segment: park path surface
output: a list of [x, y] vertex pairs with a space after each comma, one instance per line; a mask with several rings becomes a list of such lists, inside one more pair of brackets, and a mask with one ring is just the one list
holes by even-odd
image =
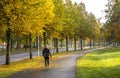
[[[13, 62], [25, 59], [29, 58], [30, 54], [29, 56], [29, 52], [23, 53], [19, 53], [18, 51], [18, 54], [11, 54], [10, 58], [10, 62]], [[6, 56], [7, 55], [0, 55], [0, 64], [5, 64]], [[38, 52], [36, 51], [37, 52], [32, 52], [33, 57], [36, 56], [38, 56]], [[59, 49], [59, 52], [65, 52], [66, 50], [66, 48], [61, 48], [63, 49]], [[50, 50], [52, 54], [56, 53], [56, 51], [57, 50], [54, 49]], [[39, 53], [40, 57], [42, 55], [42, 51], [40, 49]], [[70, 48], [67, 50], [71, 51], [75, 49], [74, 48]], [[90, 47], [87, 46], [85, 47], [84, 48], [84, 49], [88, 49]], [[77, 48], [78, 51], [80, 48]]]
[[[10, 61], [11, 62], [13, 62], [21, 60], [28, 58], [29, 58], [29, 52], [25, 53], [19, 53], [18, 51], [18, 54], [11, 54]], [[0, 64], [5, 64], [6, 56], [7, 55], [0, 55]], [[33, 56], [38, 56], [38, 52], [32, 52]], [[67, 50], [64, 48], [63, 49], [59, 49], [59, 52], [63, 52]], [[54, 50], [51, 50], [52, 55], [54, 53], [55, 53], [56, 50], [52, 49]], [[74, 48], [70, 48], [69, 51], [74, 50]], [[39, 55], [42, 55], [42, 51], [41, 52], [40, 50]]]
[[60, 56], [55, 60], [52, 60], [51, 63], [54, 64], [54, 67], [50, 67], [49, 69], [42, 70], [38, 70], [38, 69], [30, 71], [31, 70], [26, 71], [22, 71], [12, 75], [9, 77], [7, 78], [75, 78], [76, 64], [77, 58], [80, 57], [81, 57], [86, 54], [93, 51], [98, 49], [102, 49], [103, 48], [98, 48], [96, 49], [86, 50], [82, 52], [78, 52], [69, 54], [68, 55]]

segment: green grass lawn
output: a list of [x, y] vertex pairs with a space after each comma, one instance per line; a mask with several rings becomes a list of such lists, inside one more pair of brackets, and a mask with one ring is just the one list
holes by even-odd
[[120, 78], [120, 47], [114, 47], [110, 48], [107, 48], [102, 50], [98, 50], [91, 53], [87, 54], [81, 58], [77, 61], [77, 69], [76, 78]]

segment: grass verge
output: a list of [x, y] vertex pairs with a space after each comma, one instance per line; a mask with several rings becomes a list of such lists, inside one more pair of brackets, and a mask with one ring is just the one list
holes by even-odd
[[91, 53], [87, 54], [81, 58], [79, 60], [78, 58], [77, 65], [76, 78], [120, 78], [120, 47], [113, 47], [111, 48], [107, 48], [100, 50], [95, 51]]
[[12, 74], [16, 73], [20, 71], [25, 71], [29, 69], [32, 70], [37, 68], [42, 69], [43, 69], [43, 64], [44, 66], [43, 62], [43, 58], [41, 57], [35, 57], [35, 58], [30, 60], [30, 59], [21, 60], [21, 61], [14, 62], [9, 65], [0, 65], [0, 78], [5, 78], [11, 75]]

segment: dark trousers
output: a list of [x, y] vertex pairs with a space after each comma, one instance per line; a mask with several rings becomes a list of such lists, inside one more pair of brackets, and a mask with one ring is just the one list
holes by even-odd
[[45, 67], [49, 66], [49, 57], [44, 57], [45, 63]]

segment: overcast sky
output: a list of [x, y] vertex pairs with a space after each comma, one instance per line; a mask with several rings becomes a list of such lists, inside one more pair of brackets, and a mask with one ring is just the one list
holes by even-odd
[[106, 0], [72, 0], [72, 2], [75, 2], [80, 3], [81, 1], [85, 3], [86, 9], [88, 12], [92, 12], [97, 18], [102, 18], [101, 21], [102, 22], [104, 22], [105, 21], [104, 16], [105, 18], [105, 14], [104, 11], [106, 7], [104, 6], [106, 5], [108, 1]]

